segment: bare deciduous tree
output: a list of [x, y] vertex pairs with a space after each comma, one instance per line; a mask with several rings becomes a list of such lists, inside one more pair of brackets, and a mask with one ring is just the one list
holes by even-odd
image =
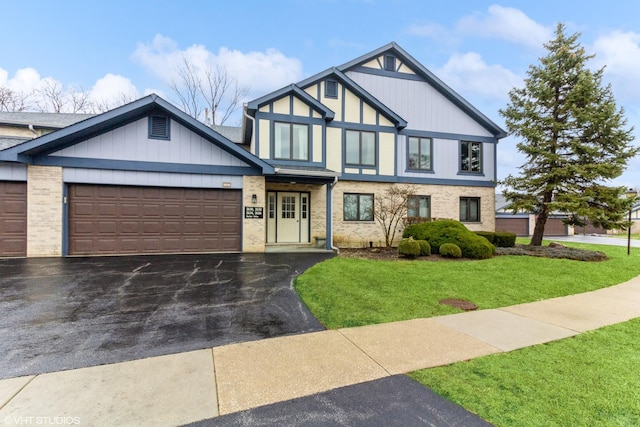
[[92, 105], [89, 99], [89, 92], [80, 86], [78, 87], [70, 86], [66, 87], [61, 83], [51, 78], [47, 78], [43, 80], [41, 88], [34, 90], [35, 103], [36, 107], [40, 112], [69, 113], [86, 113], [92, 111]]
[[7, 87], [0, 86], [0, 111], [9, 112], [19, 112], [24, 111], [28, 109], [28, 103], [29, 95], [24, 93], [15, 91]]
[[197, 119], [202, 120], [208, 125], [223, 125], [235, 111], [239, 109], [242, 101], [247, 95], [250, 89], [246, 86], [240, 86], [236, 77], [230, 74], [225, 67], [217, 65], [213, 67], [209, 66], [199, 69], [190, 59], [185, 56], [181, 64], [176, 68], [177, 78], [171, 82], [169, 86], [175, 94], [183, 109], [186, 113]]
[[392, 246], [400, 222], [407, 214], [409, 199], [415, 194], [415, 190], [408, 185], [400, 186], [393, 185], [387, 188], [381, 197], [377, 197], [374, 206], [374, 218], [382, 228], [385, 239], [385, 244], [388, 249]]

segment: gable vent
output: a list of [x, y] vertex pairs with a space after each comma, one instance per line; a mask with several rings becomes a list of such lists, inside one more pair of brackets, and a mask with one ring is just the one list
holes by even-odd
[[170, 139], [170, 131], [169, 127], [170, 121], [167, 116], [149, 116], [149, 137], [157, 139]]

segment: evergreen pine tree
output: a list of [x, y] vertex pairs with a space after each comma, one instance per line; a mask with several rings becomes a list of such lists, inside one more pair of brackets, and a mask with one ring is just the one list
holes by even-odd
[[509, 92], [510, 102], [501, 112], [510, 133], [521, 139], [516, 148], [526, 156], [526, 163], [520, 167], [519, 177], [510, 175], [501, 182], [505, 188], [503, 193], [514, 211], [524, 210], [536, 213], [536, 222], [531, 242], [533, 246], [541, 246], [546, 220], [552, 212], [568, 213], [566, 224], [584, 226], [587, 221], [606, 229], [626, 229], [625, 213], [629, 210], [632, 200], [624, 197], [627, 188], [610, 186], [610, 181], [622, 174], [629, 159], [636, 155], [640, 149], [631, 144], [633, 140], [632, 129], [627, 129], [623, 108], [617, 108], [610, 85], [602, 85], [603, 68], [593, 72], [585, 66], [594, 55], [588, 55], [578, 41], [579, 33], [566, 37], [564, 24], [558, 24], [554, 39], [546, 44], [547, 56], [540, 59], [540, 63], [529, 67], [523, 88], [514, 88]]

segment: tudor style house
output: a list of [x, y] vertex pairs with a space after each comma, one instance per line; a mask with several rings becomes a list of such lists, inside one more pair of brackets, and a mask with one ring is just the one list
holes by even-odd
[[154, 94], [105, 113], [15, 145], [5, 142], [0, 156], [0, 256], [44, 256], [203, 252], [262, 252], [279, 245], [367, 246], [385, 241], [372, 209], [390, 185], [412, 185], [415, 191], [408, 216], [458, 219], [474, 230], [494, 230], [496, 148], [506, 133], [393, 42], [368, 54], [246, 103], [241, 129], [209, 128]]

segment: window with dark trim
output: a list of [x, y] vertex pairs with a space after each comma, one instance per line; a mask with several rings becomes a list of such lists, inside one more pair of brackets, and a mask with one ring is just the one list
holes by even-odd
[[396, 59], [394, 56], [390, 55], [385, 55], [384, 58], [384, 69], [388, 71], [396, 71]]
[[345, 164], [361, 166], [376, 166], [376, 136], [374, 132], [359, 131], [345, 130]]
[[460, 197], [460, 222], [480, 222], [480, 198], [474, 197]]
[[462, 172], [477, 173], [482, 173], [482, 143], [476, 142], [462, 141], [460, 145], [460, 169]]
[[408, 169], [421, 170], [425, 170], [429, 171], [432, 170], [432, 141], [430, 138], [410, 137], [408, 139]]
[[329, 98], [337, 98], [338, 96], [338, 84], [336, 80], [330, 80], [330, 79], [325, 81], [325, 96]]
[[170, 120], [167, 116], [153, 115], [149, 117], [148, 134], [148, 138], [170, 140]]
[[345, 193], [343, 199], [343, 215], [344, 221], [373, 221], [374, 218], [373, 213], [374, 194], [363, 194]]
[[289, 160], [294, 160], [309, 161], [309, 129], [308, 125], [302, 124], [282, 123], [276, 122], [274, 125], [274, 159]]
[[408, 198], [407, 213], [407, 217], [418, 218], [430, 218], [430, 196], [411, 196]]

